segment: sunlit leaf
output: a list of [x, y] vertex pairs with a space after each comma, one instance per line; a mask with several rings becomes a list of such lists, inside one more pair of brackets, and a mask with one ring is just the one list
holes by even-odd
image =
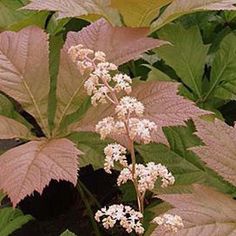
[[111, 3], [112, 7], [116, 8], [122, 16], [124, 22], [126, 26], [134, 27], [138, 27], [149, 26], [152, 21], [153, 20], [158, 16], [160, 8], [166, 5], [171, 2], [173, 1], [171, 0], [149, 0], [148, 2], [145, 0], [112, 0]]
[[62, 236], [75, 236], [77, 235], [68, 230], [67, 230], [65, 231], [61, 234], [59, 235]]
[[43, 139], [39, 141], [32, 141], [12, 149], [6, 152], [0, 156], [0, 189], [3, 189], [8, 195], [13, 203], [14, 206], [26, 196], [31, 194], [34, 190], [42, 193], [45, 186], [49, 183], [51, 179], [60, 180], [66, 180], [71, 182], [75, 185], [77, 181], [78, 155], [82, 153], [77, 149], [71, 141], [67, 139], [50, 139], [52, 140]]

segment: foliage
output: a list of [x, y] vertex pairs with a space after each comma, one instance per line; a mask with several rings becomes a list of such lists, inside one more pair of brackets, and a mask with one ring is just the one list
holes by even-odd
[[7, 236], [9, 235], [17, 229], [21, 228], [24, 224], [33, 219], [30, 215], [23, 215], [23, 213], [18, 209], [14, 209], [9, 207], [5, 207], [7, 208], [0, 209], [0, 232], [1, 236]]
[[[132, 160], [132, 175], [130, 179], [135, 187], [131, 186], [130, 182], [121, 187], [123, 201], [135, 206], [135, 196], [138, 200], [137, 209], [144, 214], [145, 236], [152, 235], [168, 236], [173, 235], [235, 235], [235, 202], [231, 196], [236, 197], [235, 156], [235, 128], [225, 123], [224, 105], [231, 107], [236, 95], [236, 56], [235, 45], [236, 13], [235, 0], [162, 0], [158, 1], [130, 0], [91, 0], [87, 1], [75, 0], [62, 1], [40, 0], [0, 0], [0, 140], [19, 140], [22, 144], [16, 147], [1, 149], [0, 164], [0, 195], [1, 201], [8, 195], [14, 207], [0, 206], [0, 235], [9, 235], [33, 218], [15, 208], [22, 199], [36, 191], [41, 193], [51, 180], [66, 180], [76, 185], [78, 178], [78, 169], [90, 164], [95, 169], [104, 168], [104, 150], [107, 165], [106, 146], [115, 141], [127, 148], [127, 161]], [[104, 140], [100, 140], [95, 125], [105, 117], [118, 115], [116, 108], [109, 103], [92, 106], [94, 100], [87, 95], [84, 84], [90, 77], [90, 73], [84, 73], [67, 51], [80, 44], [93, 51], [102, 51], [107, 55], [106, 60], [119, 66], [118, 70], [132, 77], [133, 87], [129, 96], [134, 97], [144, 105], [145, 109], [142, 118], [156, 123], [156, 130], [151, 135], [152, 144], [141, 144], [140, 136], [132, 139], [126, 134], [112, 133]], [[175, 185], [163, 189], [159, 180], [142, 195], [137, 188], [139, 179], [134, 175], [134, 166], [138, 163], [147, 167], [150, 162], [166, 166], [175, 178]], [[184, 225], [176, 234], [164, 230], [172, 228], [164, 220], [168, 214], [177, 214], [183, 219]], [[123, 168], [120, 164], [114, 166], [114, 177]], [[158, 226], [149, 222], [154, 219], [163, 221]], [[76, 235], [68, 230], [60, 235]], [[117, 100], [121, 99], [124, 93], [117, 93]], [[93, 210], [86, 201], [91, 216]], [[117, 70], [110, 74], [115, 76]], [[160, 199], [166, 202], [160, 204]], [[154, 200], [155, 193], [158, 198]], [[120, 210], [124, 211], [120, 204]]]

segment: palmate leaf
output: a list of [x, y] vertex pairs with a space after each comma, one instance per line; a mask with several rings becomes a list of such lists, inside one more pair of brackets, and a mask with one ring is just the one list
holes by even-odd
[[49, 134], [48, 127], [47, 104], [48, 100], [49, 84], [48, 59], [48, 50], [47, 35], [40, 29], [36, 27], [28, 27], [17, 33], [11, 32], [4, 32], [0, 34], [0, 90], [2, 91], [19, 102], [26, 111], [33, 115], [45, 133], [45, 134]]
[[[185, 125], [185, 121], [189, 119], [203, 115], [210, 114], [209, 112], [200, 109], [194, 105], [194, 103], [178, 95], [177, 96], [178, 88], [179, 84], [174, 82], [155, 81], [153, 82], [145, 82], [134, 86], [133, 91], [130, 95], [135, 97], [143, 103], [145, 107], [144, 117], [153, 121], [157, 124], [158, 128], [153, 137], [156, 142], [168, 143], [166, 139], [162, 130], [162, 127], [171, 126]], [[104, 105], [100, 105], [96, 107], [91, 107], [86, 113], [82, 119], [77, 123], [73, 124], [70, 128], [77, 131], [95, 131], [95, 126], [99, 121], [105, 117], [110, 116], [114, 114], [114, 107], [108, 103]], [[123, 138], [116, 137], [112, 137], [117, 139], [124, 144], [125, 140]]]
[[42, 193], [44, 187], [49, 183], [51, 179], [60, 180], [66, 180], [71, 182], [75, 185], [77, 181], [77, 175], [78, 155], [81, 153], [70, 140], [63, 138], [61, 139], [52, 139], [50, 140], [44, 139], [37, 141], [32, 141], [12, 149], [1, 155], [0, 160], [0, 165], [1, 169], [0, 174], [0, 189], [2, 189], [9, 195], [14, 207], [22, 199], [26, 196], [31, 194], [35, 190]]
[[158, 31], [158, 35], [161, 39], [169, 41], [173, 45], [167, 45], [162, 47], [155, 50], [160, 57], [165, 61], [167, 65], [171, 66], [184, 83], [186, 85], [200, 98], [202, 95], [202, 76], [203, 76], [206, 57], [207, 56], [208, 46], [204, 45], [202, 39], [201, 34], [198, 27], [192, 27], [187, 30], [183, 28], [180, 24], [170, 24]]
[[29, 215], [23, 215], [23, 213], [18, 209], [8, 207], [6, 208], [0, 209], [0, 235], [3, 236], [8, 236], [13, 232], [18, 229], [22, 227], [24, 224], [33, 219], [33, 217]]
[[188, 14], [193, 12], [202, 11], [207, 10], [205, 11], [214, 10], [236, 10], [236, 7], [233, 5], [236, 3], [235, 0], [183, 0], [175, 0], [170, 4], [159, 18], [151, 24], [151, 30], [154, 31], [160, 28], [166, 24], [170, 22], [183, 15]]
[[197, 154], [207, 165], [209, 167], [215, 171], [225, 179], [231, 183], [236, 187], [236, 128], [228, 125], [222, 121], [217, 119], [213, 122], [210, 122], [199, 119], [196, 119], [194, 122], [197, 130], [196, 135], [204, 142], [205, 146], [194, 147], [190, 149]]
[[222, 193], [216, 191], [208, 187], [198, 185], [194, 185], [192, 194], [184, 194], [158, 195], [157, 197], [171, 204], [174, 208], [168, 211], [167, 213], [176, 214], [182, 217], [184, 224], [184, 228], [176, 233], [164, 232], [165, 231], [158, 226], [150, 236], [197, 236], [232, 236], [236, 235], [236, 201], [232, 199], [228, 196]]
[[120, 25], [120, 18], [118, 13], [115, 9], [111, 7], [111, 1], [109, 0], [69, 0], [65, 1], [61, 0], [31, 0], [31, 3], [30, 3], [24, 7], [23, 8], [23, 9], [34, 10], [40, 10], [57, 11], [58, 13], [58, 18], [77, 17], [85, 16], [91, 14], [95, 15], [94, 14], [105, 17], [107, 19], [112, 23], [116, 25]]
[[167, 42], [146, 37], [147, 32], [147, 28], [136, 28], [112, 27], [108, 22], [103, 19], [101, 19], [78, 32], [69, 32], [64, 47], [61, 52], [61, 57], [57, 88], [57, 108], [55, 122], [57, 128], [61, 128], [60, 127], [67, 115], [76, 112], [83, 102], [88, 98], [84, 87], [84, 83], [87, 78], [81, 75], [75, 63], [71, 59], [68, 54], [68, 49], [72, 46], [80, 44], [83, 44], [85, 48], [89, 48], [98, 51], [102, 51], [106, 53], [107, 57], [107, 61], [120, 65], [132, 59], [137, 57], [142, 53], [147, 50], [161, 46]]

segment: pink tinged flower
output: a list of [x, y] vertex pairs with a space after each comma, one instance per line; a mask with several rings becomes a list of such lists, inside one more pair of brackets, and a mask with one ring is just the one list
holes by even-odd
[[[169, 172], [168, 171], [166, 167], [160, 164], [155, 164], [154, 162], [150, 162], [146, 164], [146, 166], [142, 164], [136, 164], [135, 166], [135, 170], [136, 178], [138, 181], [138, 188], [141, 193], [145, 193], [147, 190], [151, 190], [153, 189], [158, 178], [161, 178], [162, 183], [161, 187], [166, 187], [173, 184], [175, 180], [171, 173]], [[129, 180], [133, 181], [132, 172], [132, 165], [129, 165], [129, 166], [123, 169], [118, 177], [117, 182], [118, 186], [125, 183]]]
[[109, 89], [105, 86], [103, 86], [98, 89], [96, 91], [92, 97], [91, 98], [91, 102], [93, 106], [97, 106], [98, 101], [99, 102], [104, 104], [107, 103], [107, 98], [109, 91]]
[[108, 229], [114, 227], [115, 223], [119, 223], [128, 233], [135, 232], [139, 234], [144, 232], [144, 228], [142, 226], [141, 220], [143, 216], [140, 212], [136, 211], [130, 207], [129, 206], [125, 206], [122, 204], [119, 205], [115, 204], [108, 207], [108, 209], [104, 208], [103, 208], [95, 213], [95, 220], [99, 222], [102, 221], [104, 227]]
[[106, 61], [106, 54], [105, 53], [101, 51], [97, 51], [96, 53], [95, 51], [95, 55], [94, 59], [95, 61], [104, 62]]
[[168, 231], [176, 232], [184, 227], [183, 221], [181, 217], [177, 215], [168, 214], [164, 214], [161, 216], [155, 217], [152, 222], [159, 225], [163, 227]]
[[114, 161], [118, 161], [122, 166], [127, 166], [126, 153], [126, 148], [125, 148], [119, 144], [115, 143], [114, 144], [110, 144], [106, 146], [104, 150], [105, 156], [104, 170], [108, 173], [111, 173], [111, 168], [115, 167], [114, 166]]
[[146, 119], [140, 119], [142, 120], [135, 118], [130, 118], [129, 121], [129, 125], [130, 135], [131, 139], [135, 139], [146, 144], [150, 143], [152, 140], [152, 138], [151, 133], [157, 129], [155, 122], [150, 121]]
[[132, 82], [132, 80], [128, 75], [122, 74], [119, 74], [115, 75], [112, 79], [115, 83], [114, 90], [115, 88], [116, 92], [119, 92], [123, 90], [128, 94], [131, 93], [132, 90], [131, 86]]
[[131, 113], [135, 114], [133, 115], [142, 116], [144, 111], [144, 106], [141, 102], [137, 101], [137, 99], [133, 97], [125, 96], [126, 97], [122, 97], [119, 103], [116, 107], [115, 110], [119, 119], [123, 119], [124, 120], [130, 117], [127, 117], [133, 114]]
[[114, 129], [115, 125], [115, 122], [113, 117], [107, 117], [105, 118], [101, 121], [99, 121], [95, 128], [96, 132], [100, 133], [101, 139], [105, 139], [109, 134], [111, 134]]

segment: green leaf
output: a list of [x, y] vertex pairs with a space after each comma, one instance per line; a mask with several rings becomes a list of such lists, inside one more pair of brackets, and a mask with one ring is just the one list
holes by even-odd
[[43, 12], [38, 13], [22, 10], [17, 10], [25, 5], [22, 3], [26, 3], [25, 4], [29, 1], [25, 0], [22, 1], [18, 0], [1, 0], [0, 3], [0, 31], [7, 30], [12, 30], [17, 31], [29, 25], [36, 25], [40, 27], [43, 27], [46, 21], [48, 14], [49, 13]]
[[68, 230], [67, 230], [65, 231], [61, 234], [59, 235], [62, 236], [75, 236], [77, 235]]
[[147, 4], [147, 0], [112, 0], [111, 2], [111, 6], [117, 9], [122, 16], [124, 22], [126, 26], [135, 27], [142, 27], [149, 26], [152, 21], [156, 18], [161, 8], [171, 2], [173, 1], [171, 0], [149, 0]]
[[81, 167], [91, 164], [95, 169], [102, 168], [103, 168], [105, 158], [103, 149], [110, 143], [108, 139], [108, 141], [101, 140], [99, 135], [95, 133], [89, 132], [77, 132], [79, 133], [74, 133], [69, 136], [68, 138], [74, 142], [77, 146], [77, 148], [83, 152], [85, 154], [80, 156], [79, 165]]
[[235, 73], [236, 67], [236, 36], [232, 33], [231, 33], [224, 38], [220, 45], [220, 47], [218, 51], [215, 56], [215, 58], [212, 65], [211, 77], [208, 91], [204, 99], [205, 102], [208, 98], [214, 97], [217, 97], [223, 99], [235, 99], [236, 97], [236, 77]]
[[13, 232], [18, 229], [22, 227], [24, 224], [33, 219], [33, 217], [29, 215], [23, 215], [23, 214], [19, 209], [9, 208], [11, 207], [7, 208], [0, 209], [0, 235], [3, 236], [8, 236]]
[[137, 146], [138, 151], [144, 159], [145, 162], [155, 161], [154, 162], [163, 164], [171, 171], [174, 176], [176, 180], [175, 184], [172, 186], [164, 189], [160, 188], [160, 186], [157, 182], [154, 192], [157, 193], [185, 193], [191, 191], [191, 185], [194, 183], [203, 183], [208, 185], [213, 186], [224, 192], [232, 194], [236, 189], [231, 185], [227, 183], [220, 177], [211, 171], [205, 168], [204, 166], [197, 156], [192, 152], [187, 149], [193, 146], [200, 145], [200, 141], [196, 136], [192, 134], [194, 128], [190, 127], [172, 127], [170, 128], [165, 128], [165, 133], [168, 140], [170, 144], [170, 148], [164, 145], [160, 144], [153, 144]]
[[208, 49], [208, 46], [204, 45], [202, 41], [201, 35], [198, 27], [192, 27], [187, 30], [183, 28], [180, 24], [172, 24], [165, 27], [158, 32], [159, 38], [169, 41], [173, 45], [165, 45], [155, 50], [162, 59], [170, 66], [174, 69], [185, 85], [192, 89], [193, 92], [200, 98], [202, 94], [202, 74], [203, 76], [205, 62]]

